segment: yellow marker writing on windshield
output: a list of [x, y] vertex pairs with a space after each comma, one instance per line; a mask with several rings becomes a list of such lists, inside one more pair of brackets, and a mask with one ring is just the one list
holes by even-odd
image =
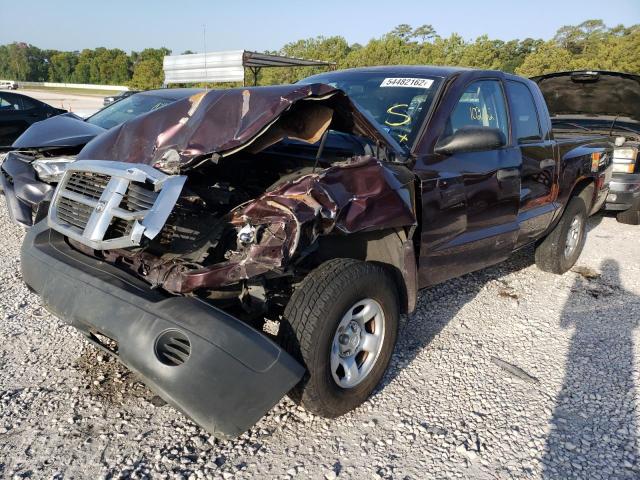
[[393, 109], [400, 108], [407, 108], [409, 104], [397, 104], [388, 108], [386, 112], [391, 115], [395, 115], [403, 118], [403, 120], [396, 122], [392, 122], [388, 120], [385, 120], [385, 124], [389, 126], [396, 127], [406, 125], [411, 122], [411, 117], [405, 113], [398, 112]]

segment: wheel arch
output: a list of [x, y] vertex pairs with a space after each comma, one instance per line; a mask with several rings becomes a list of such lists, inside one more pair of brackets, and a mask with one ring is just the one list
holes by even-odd
[[400, 313], [411, 313], [415, 308], [417, 300], [417, 259], [413, 241], [414, 227], [408, 227], [365, 232], [360, 232], [348, 235], [332, 235], [319, 238], [317, 251], [314, 256], [319, 263], [336, 258], [346, 258], [377, 263], [383, 265], [391, 274], [398, 288]]
[[595, 179], [592, 177], [583, 177], [576, 182], [568, 198], [567, 203], [574, 197], [579, 196], [584, 199], [588, 215], [592, 214], [591, 210], [596, 201]]

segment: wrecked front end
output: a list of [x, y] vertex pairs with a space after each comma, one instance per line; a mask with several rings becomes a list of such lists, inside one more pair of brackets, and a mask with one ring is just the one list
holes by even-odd
[[305, 368], [281, 348], [283, 312], [293, 289], [311, 269], [330, 257], [351, 257], [386, 262], [398, 272], [398, 279], [415, 289], [415, 258], [411, 236], [416, 223], [414, 177], [387, 140], [340, 91], [319, 85], [242, 90], [197, 96], [136, 120], [95, 140], [66, 171], [52, 199], [48, 219], [30, 231], [23, 247], [24, 280], [39, 293], [50, 308], [140, 374], [150, 386], [208, 430], [219, 436], [234, 436], [247, 429], [301, 379]]

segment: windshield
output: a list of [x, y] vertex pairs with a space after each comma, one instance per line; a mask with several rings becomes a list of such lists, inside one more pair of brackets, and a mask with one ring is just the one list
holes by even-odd
[[369, 113], [379, 125], [404, 147], [408, 147], [416, 135], [422, 121], [433, 101], [441, 80], [440, 78], [412, 74], [403, 76], [380, 72], [329, 72], [304, 79], [299, 82], [303, 84], [324, 83], [343, 90], [358, 106]]
[[124, 122], [150, 111], [158, 109], [173, 102], [174, 100], [146, 94], [142, 95], [138, 94], [129, 96], [110, 105], [104, 108], [86, 120], [89, 123], [108, 129], [112, 128]]

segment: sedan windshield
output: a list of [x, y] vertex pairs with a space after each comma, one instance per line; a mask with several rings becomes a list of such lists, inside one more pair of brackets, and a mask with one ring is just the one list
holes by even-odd
[[351, 72], [347, 71], [314, 75], [298, 82], [303, 84], [324, 83], [343, 90], [358, 106], [369, 113], [382, 128], [404, 147], [408, 147], [415, 137], [424, 118], [432, 103], [441, 80], [440, 78], [412, 74], [403, 76], [377, 72]]
[[87, 122], [101, 127], [107, 129], [114, 127], [124, 122], [150, 111], [158, 109], [173, 102], [174, 100], [147, 94], [135, 94], [118, 101], [104, 108], [87, 119]]

